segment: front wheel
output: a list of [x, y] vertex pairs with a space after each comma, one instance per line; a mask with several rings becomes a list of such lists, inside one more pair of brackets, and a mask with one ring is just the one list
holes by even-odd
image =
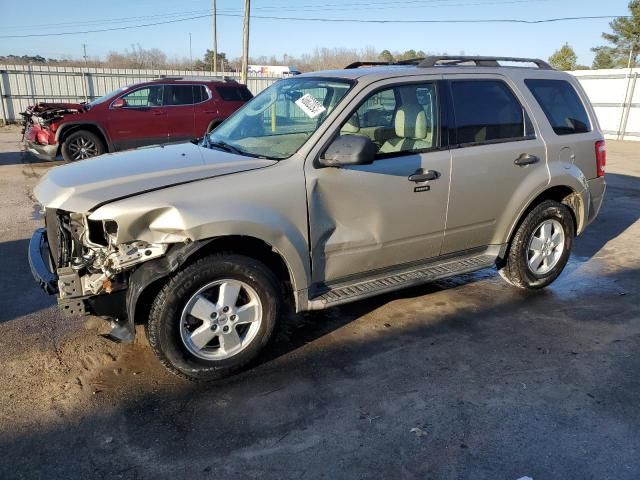
[[504, 263], [499, 270], [503, 278], [509, 283], [517, 287], [525, 289], [539, 289], [547, 286], [557, 278], [564, 268], [569, 258], [575, 233], [574, 221], [571, 213], [567, 206], [555, 201], [544, 201], [533, 209], [525, 218], [518, 228], [511, 242], [507, 256]]
[[95, 134], [86, 130], [80, 130], [70, 134], [64, 141], [61, 148], [61, 152], [63, 157], [66, 162], [71, 162], [90, 158], [101, 155], [105, 152], [105, 148], [101, 139]]
[[161, 290], [153, 304], [147, 326], [147, 332], [150, 345], [160, 360], [171, 372], [193, 380], [211, 380], [220, 379], [239, 372], [251, 362], [268, 342], [273, 332], [280, 305], [280, 290], [278, 281], [262, 263], [241, 255], [214, 255], [199, 260], [173, 276]]

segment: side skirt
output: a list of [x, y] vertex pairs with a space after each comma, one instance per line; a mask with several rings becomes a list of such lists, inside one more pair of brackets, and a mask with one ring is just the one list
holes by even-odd
[[506, 245], [494, 245], [483, 249], [460, 253], [454, 256], [433, 259], [428, 262], [416, 264], [382, 272], [378, 271], [365, 277], [361, 277], [325, 286], [316, 294], [309, 299], [306, 310], [319, 310], [418, 285], [453, 276], [495, 266], [497, 259], [503, 255]]

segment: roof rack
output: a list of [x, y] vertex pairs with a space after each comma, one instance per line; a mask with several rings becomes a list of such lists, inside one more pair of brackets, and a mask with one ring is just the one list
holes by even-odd
[[425, 60], [425, 57], [418, 57], [404, 60], [400, 60], [396, 62], [372, 61], [360, 61], [354, 62], [344, 67], [344, 69], [356, 69], [361, 67], [378, 66], [383, 66], [406, 65], [418, 65], [421, 61]]
[[554, 70], [549, 64], [543, 60], [530, 58], [508, 57], [471, 56], [428, 56], [416, 65], [420, 68], [427, 68], [439, 66], [457, 66], [464, 63], [472, 62], [479, 67], [500, 67], [499, 61], [519, 63], [532, 63], [542, 70]]
[[168, 80], [187, 81], [217, 81], [231, 83], [238, 83], [235, 79], [227, 77], [223, 75], [219, 76], [183, 76], [167, 75], [161, 74], [159, 78], [150, 81], [164, 81]]

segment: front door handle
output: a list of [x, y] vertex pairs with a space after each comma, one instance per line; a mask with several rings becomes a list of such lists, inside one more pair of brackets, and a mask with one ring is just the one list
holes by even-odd
[[162, 110], [153, 110], [152, 113], [154, 115], [160, 116], [161, 115], [165, 115], [165, 112]]
[[540, 157], [533, 155], [524, 153], [519, 156], [519, 157], [515, 159], [514, 164], [520, 166], [526, 166], [532, 164], [534, 164], [540, 161]]
[[416, 170], [416, 172], [408, 177], [408, 180], [416, 183], [439, 179], [440, 173], [436, 171], [432, 170], [425, 171], [424, 169], [420, 168]]

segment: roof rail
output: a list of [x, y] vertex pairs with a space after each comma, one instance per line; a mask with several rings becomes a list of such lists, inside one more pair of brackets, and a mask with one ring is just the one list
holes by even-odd
[[373, 61], [356, 61], [344, 67], [344, 69], [356, 69], [365, 66], [380, 66], [389, 65], [389, 62]]
[[181, 76], [167, 75], [161, 74], [159, 78], [151, 80], [153, 82], [159, 82], [168, 80], [185, 81], [215, 81], [231, 83], [239, 83], [234, 78], [230, 78], [224, 75], [216, 76]]
[[360, 61], [354, 62], [344, 67], [344, 69], [355, 69], [360, 67], [369, 66], [386, 66], [403, 65], [407, 65], [418, 64], [426, 58], [422, 57], [418, 57], [404, 60], [400, 60], [395, 62], [375, 61]]
[[428, 68], [438, 66], [456, 66], [464, 63], [473, 62], [475, 66], [484, 67], [500, 67], [499, 61], [522, 63], [532, 63], [542, 70], [554, 70], [546, 61], [530, 58], [508, 57], [473, 56], [428, 56], [416, 65], [420, 68]]

